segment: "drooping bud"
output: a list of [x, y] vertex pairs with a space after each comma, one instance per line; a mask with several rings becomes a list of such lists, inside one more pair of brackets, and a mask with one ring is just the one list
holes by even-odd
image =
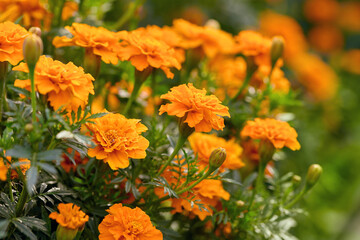
[[33, 67], [34, 68], [40, 56], [42, 55], [43, 51], [43, 44], [42, 39], [37, 34], [41, 34], [41, 30], [37, 28], [32, 28], [31, 31], [32, 31], [30, 35], [26, 38], [25, 39], [23, 45], [23, 52], [24, 58], [29, 67]]
[[212, 152], [209, 158], [209, 164], [210, 168], [214, 170], [214, 171], [222, 165], [226, 159], [226, 150], [223, 148], [219, 147], [212, 151]]
[[276, 36], [272, 38], [271, 48], [270, 52], [272, 67], [275, 66], [276, 63], [278, 59], [282, 57], [284, 49], [284, 39], [280, 36]]
[[322, 167], [318, 164], [312, 164], [309, 168], [307, 173], [306, 180], [306, 189], [308, 190], [312, 188], [318, 181], [322, 173]]

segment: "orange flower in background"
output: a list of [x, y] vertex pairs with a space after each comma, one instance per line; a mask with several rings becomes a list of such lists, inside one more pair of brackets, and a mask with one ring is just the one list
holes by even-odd
[[[51, 105], [55, 110], [62, 106], [69, 111], [77, 111], [79, 107], [84, 108], [88, 101], [89, 94], [94, 94], [94, 87], [92, 83], [95, 79], [89, 74], [85, 74], [83, 68], [75, 66], [73, 63], [64, 64], [61, 62], [45, 56], [41, 56], [36, 66], [35, 73], [35, 85], [36, 89], [40, 94], [47, 95], [47, 98]], [[16, 87], [25, 88], [30, 90], [31, 83], [30, 80], [19, 80], [17, 79], [14, 84]], [[16, 71], [29, 72], [26, 63], [22, 63], [12, 69]]]
[[180, 45], [185, 49], [188, 49], [200, 47], [203, 51], [207, 57], [212, 58], [220, 54], [232, 54], [234, 51], [235, 43], [233, 39], [232, 35], [222, 30], [207, 26], [202, 27], [191, 23], [183, 19], [177, 19], [173, 21], [173, 28], [176, 32], [182, 36], [183, 40]]
[[[180, 213], [185, 214], [189, 213], [193, 216], [195, 215], [199, 217], [200, 220], [204, 220], [208, 216], [212, 216], [213, 212], [212, 206], [214, 209], [221, 203], [220, 199], [229, 200], [231, 195], [224, 189], [221, 180], [203, 180], [197, 185], [193, 188], [191, 193], [188, 192], [181, 195], [180, 198], [172, 198], [172, 207], [174, 207], [173, 213]], [[200, 209], [196, 203], [203, 204], [206, 209]], [[192, 200], [195, 204], [190, 204]], [[188, 200], [191, 199], [191, 201]]]
[[341, 56], [341, 60], [340, 64], [342, 68], [351, 73], [360, 75], [360, 49], [353, 49], [344, 53], [342, 57]]
[[[81, 158], [81, 156], [79, 152], [75, 151], [75, 153], [73, 157], [75, 164], [73, 162], [69, 157], [68, 155], [64, 154], [63, 155], [63, 160], [61, 163], [62, 168], [68, 173], [72, 170], [72, 171], [76, 171], [77, 165], [84, 164], [85, 164], [89, 161], [88, 160], [87, 158]], [[72, 149], [70, 148], [67, 150], [70, 155], [72, 153]]]
[[342, 33], [339, 28], [335, 26], [328, 24], [330, 25], [320, 25], [315, 27], [310, 30], [308, 34], [310, 44], [314, 47], [314, 49], [322, 53], [327, 53], [339, 50], [343, 47], [344, 42], [344, 38]]
[[161, 231], [157, 230], [152, 224], [149, 216], [143, 211], [137, 207], [133, 209], [123, 206], [119, 203], [110, 207], [107, 211], [108, 213], [99, 225], [98, 228], [100, 233], [99, 238], [101, 240], [110, 240], [129, 239], [138, 240], [162, 240], [163, 238]]
[[262, 13], [260, 19], [260, 31], [265, 35], [270, 37], [275, 36], [282, 36], [285, 41], [284, 56], [287, 60], [307, 50], [307, 43], [301, 27], [296, 21], [296, 20], [288, 16], [278, 14], [270, 11], [265, 11], [267, 12]]
[[74, 16], [74, 15], [78, 10], [79, 7], [77, 3], [73, 1], [66, 1], [63, 8], [61, 17], [63, 21], [65, 21], [70, 18]]
[[324, 101], [330, 99], [334, 97], [337, 91], [338, 87], [338, 81], [337, 76], [333, 69], [328, 65], [321, 60], [318, 56], [310, 54], [302, 54], [294, 58], [291, 62], [291, 66], [300, 83], [304, 86], [311, 96], [317, 101]]
[[100, 118], [94, 120], [95, 124], [85, 124], [93, 134], [93, 140], [97, 147], [88, 150], [88, 155], [104, 161], [106, 163], [108, 163], [111, 169], [116, 170], [120, 168], [125, 168], [129, 166], [129, 158], [142, 159], [146, 157], [146, 150], [149, 145], [148, 140], [140, 135], [148, 129], [137, 119], [127, 119], [121, 114], [108, 113], [108, 114]]
[[47, 11], [43, 5], [40, 0], [0, 0], [0, 22], [8, 20], [13, 22], [17, 20], [18, 18], [22, 17], [22, 24], [26, 27], [34, 26], [39, 27], [41, 26], [41, 22], [43, 19], [46, 23], [51, 16], [51, 14]]
[[66, 26], [65, 29], [69, 31], [73, 35], [72, 39], [65, 36], [59, 37], [55, 37], [53, 40], [53, 45], [58, 48], [68, 46], [79, 46], [91, 50], [95, 55], [100, 56], [102, 61], [106, 63], [117, 64], [118, 62], [117, 52], [120, 46], [119, 41], [120, 38], [118, 34], [110, 31], [102, 27], [96, 27], [90, 26], [86, 24], [77, 23], [73, 23], [72, 26]]
[[300, 145], [297, 139], [298, 134], [295, 129], [290, 126], [287, 122], [280, 121], [275, 119], [268, 118], [264, 119], [257, 118], [253, 121], [247, 121], [245, 126], [241, 132], [241, 137], [249, 137], [253, 139], [266, 140], [271, 142], [275, 148], [280, 149], [284, 147], [288, 147], [292, 150], [300, 150]]
[[7, 176], [8, 168], [4, 163], [3, 159], [0, 159], [0, 179], [1, 181], [5, 181], [7, 180]]
[[15, 65], [23, 59], [23, 54], [22, 47], [24, 40], [29, 34], [26, 29], [17, 24], [10, 22], [0, 23], [0, 62], [8, 61], [10, 64]]
[[159, 111], [161, 116], [165, 111], [170, 115], [174, 115], [180, 118], [184, 117], [187, 124], [197, 132], [209, 132], [213, 129], [218, 130], [222, 130], [224, 127], [224, 116], [230, 117], [228, 107], [221, 105], [221, 101], [214, 95], [207, 96], [205, 89], [200, 90], [196, 88], [191, 83], [173, 87], [168, 93], [161, 96], [161, 99], [166, 99], [172, 102], [161, 106]]
[[330, 22], [334, 21], [337, 17], [339, 10], [339, 2], [335, 0], [306, 0], [304, 6], [304, 14], [307, 19], [312, 22], [321, 23], [326, 22]]
[[[5, 176], [4, 182], [6, 180], [6, 176], [8, 170], [11, 169], [10, 178], [13, 179], [18, 178], [18, 174], [16, 170], [17, 169], [12, 169], [11, 168], [12, 160], [11, 156], [7, 156], [6, 159], [6, 160], [0, 157], [0, 179], [2, 179], [2, 176]], [[19, 158], [18, 160], [21, 164], [20, 163], [19, 167], [23, 175], [25, 175], [27, 170], [31, 167], [30, 160], [23, 158]], [[3, 174], [4, 174], [6, 175], [2, 175]]]
[[209, 165], [209, 159], [212, 152], [215, 148], [221, 147], [226, 150], [226, 158], [225, 162], [221, 165], [220, 170], [222, 171], [225, 169], [238, 169], [244, 166], [244, 164], [241, 159], [242, 149], [240, 145], [239, 145], [233, 140], [226, 141], [225, 139], [215, 136], [217, 135], [212, 135], [200, 133], [193, 133], [188, 139], [190, 143], [192, 149], [195, 155], [197, 155], [199, 160], [199, 164], [203, 165], [204, 167]]
[[337, 22], [341, 28], [345, 29], [344, 30], [356, 32], [360, 32], [360, 2], [356, 1], [349, 1], [345, 2], [341, 2], [340, 12], [338, 16]]
[[147, 33], [144, 29], [140, 29], [129, 32], [123, 31], [118, 33], [122, 40], [121, 45], [122, 47], [118, 49], [118, 55], [121, 61], [130, 61], [133, 66], [139, 71], [142, 71], [149, 67], [152, 68], [157, 68], [163, 70], [168, 78], [173, 78], [174, 74], [170, 70], [170, 68], [175, 68], [179, 70], [181, 69], [181, 65], [176, 54], [175, 50], [164, 42], [157, 39], [151, 35]]
[[81, 229], [84, 225], [89, 219], [89, 216], [84, 213], [84, 212], [79, 209], [81, 208], [77, 206], [72, 203], [66, 203], [68, 204], [60, 203], [57, 208], [58, 208], [59, 212], [54, 212], [50, 213], [49, 218], [54, 219], [59, 224], [63, 227], [71, 229]]

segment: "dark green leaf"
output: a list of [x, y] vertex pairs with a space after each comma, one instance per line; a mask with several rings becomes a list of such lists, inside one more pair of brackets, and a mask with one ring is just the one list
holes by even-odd
[[0, 239], [5, 238], [7, 234], [7, 228], [10, 222], [8, 219], [3, 219], [5, 220], [0, 220]]
[[16, 144], [13, 148], [6, 151], [6, 156], [10, 156], [16, 158], [24, 158], [31, 159], [31, 149], [28, 147], [17, 145]]
[[109, 113], [104, 112], [106, 113], [100, 113], [92, 114], [91, 116], [86, 119], [86, 120], [90, 119], [94, 119], [102, 117], [108, 114]]
[[12, 222], [18, 230], [26, 236], [30, 238], [32, 240], [37, 240], [37, 239], [36, 235], [32, 232], [30, 228], [25, 225], [25, 224], [20, 221], [22, 220], [14, 219]]
[[34, 166], [27, 170], [26, 175], [26, 186], [29, 193], [32, 193], [37, 181], [38, 177], [38, 168]]
[[50, 150], [42, 152], [41, 152], [37, 154], [37, 158], [40, 160], [48, 161], [52, 161], [56, 160], [57, 161], [61, 161], [62, 159], [62, 150], [60, 149], [52, 149], [54, 150]]

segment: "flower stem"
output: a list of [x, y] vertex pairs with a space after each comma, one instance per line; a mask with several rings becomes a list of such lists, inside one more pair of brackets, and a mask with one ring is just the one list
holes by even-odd
[[28, 66], [29, 70], [29, 75], [31, 83], [31, 96], [32, 114], [32, 119], [34, 126], [36, 122], [36, 100], [35, 83], [35, 76], [34, 78], [35, 72], [35, 65], [33, 66], [29, 65], [31, 66]]
[[143, 81], [139, 81], [135, 79], [134, 86], [133, 90], [129, 99], [122, 114], [125, 116], [127, 116], [128, 112], [130, 109], [132, 104], [135, 100], [141, 87], [143, 83]]
[[128, 7], [127, 10], [115, 24], [113, 27], [115, 29], [116, 29], [120, 30], [125, 23], [133, 16], [138, 6], [140, 6], [146, 1], [144, 0], [135, 0], [135, 2], [131, 2]]
[[231, 98], [229, 102], [230, 104], [236, 101], [240, 95], [241, 95], [244, 90], [248, 85], [251, 79], [252, 74], [247, 74], [245, 79], [242, 85], [235, 96], [232, 98]]
[[184, 144], [187, 138], [186, 138], [181, 135], [179, 135], [179, 138], [173, 152], [172, 153], [169, 157], [165, 164], [162, 167], [156, 175], [155, 177], [157, 177], [161, 175], [161, 174], [171, 162], [177, 154]]
[[21, 213], [22, 212], [28, 196], [27, 188], [25, 183], [25, 179], [24, 181], [23, 188], [18, 202], [16, 206], [16, 210], [15, 211], [16, 217], [19, 217]]
[[7, 61], [3, 62], [0, 62], [0, 121], [2, 121], [3, 113], [5, 109], [6, 111], [6, 79], [8, 63]]
[[291, 202], [286, 205], [285, 206], [286, 209], [288, 209], [295, 205], [300, 199], [301, 201], [301, 199], [307, 191], [306, 192], [306, 187], [304, 187], [299, 193]]

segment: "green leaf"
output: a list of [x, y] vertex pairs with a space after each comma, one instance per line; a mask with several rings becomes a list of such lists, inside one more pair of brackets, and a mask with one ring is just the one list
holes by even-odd
[[34, 166], [31, 166], [30, 169], [27, 170], [26, 175], [26, 186], [29, 193], [32, 193], [35, 186], [37, 182], [38, 176], [38, 168]]
[[56, 168], [52, 165], [45, 163], [43, 163], [39, 162], [38, 165], [39, 167], [49, 173], [56, 175], [57, 173], [57, 172]]
[[49, 150], [41, 152], [37, 154], [37, 159], [47, 161], [54, 161], [52, 160], [61, 161], [62, 159], [62, 150], [60, 149], [52, 149], [54, 150]]
[[33, 217], [21, 217], [16, 219], [18, 220], [24, 224], [32, 229], [35, 228], [43, 232], [48, 235], [48, 232], [45, 226], [46, 222], [41, 219], [40, 219]]
[[6, 219], [2, 220], [0, 220], [0, 239], [5, 238], [7, 234], [7, 229], [10, 222], [10, 220]]
[[30, 147], [27, 147], [19, 145], [15, 145], [13, 148], [6, 151], [6, 156], [10, 156], [16, 158], [24, 158], [31, 159], [31, 151]]
[[104, 116], [108, 114], [107, 112], [103, 113], [100, 113], [92, 114], [90, 117], [86, 118], [86, 120], [99, 118]]
[[12, 221], [12, 222], [18, 230], [26, 236], [30, 238], [32, 240], [37, 240], [37, 239], [36, 235], [32, 232], [30, 228], [25, 225], [25, 224], [20, 221], [22, 220], [14, 219], [14, 221]]

